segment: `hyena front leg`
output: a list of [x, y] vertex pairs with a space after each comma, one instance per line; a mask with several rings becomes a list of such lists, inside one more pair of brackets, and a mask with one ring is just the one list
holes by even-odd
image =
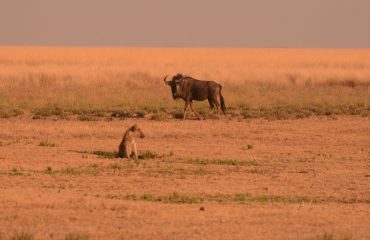
[[125, 153], [127, 158], [130, 159], [131, 159], [132, 151], [130, 144], [126, 144], [125, 149]]
[[134, 142], [132, 145], [132, 148], [135, 160], [138, 160], [138, 156], [136, 144]]

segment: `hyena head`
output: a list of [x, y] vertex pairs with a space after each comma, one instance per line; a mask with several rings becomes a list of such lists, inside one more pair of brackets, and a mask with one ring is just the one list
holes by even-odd
[[137, 124], [134, 124], [131, 129], [132, 129], [132, 132], [136, 134], [140, 134], [139, 135], [140, 138], [144, 138], [145, 136], [143, 132], [138, 126]]

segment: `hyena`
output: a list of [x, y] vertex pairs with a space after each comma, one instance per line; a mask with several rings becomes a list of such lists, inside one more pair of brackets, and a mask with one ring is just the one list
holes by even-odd
[[127, 129], [119, 146], [119, 150], [118, 155], [120, 156], [118, 157], [131, 159], [131, 158], [133, 154], [135, 159], [138, 159], [138, 156], [136, 143], [134, 139], [135, 136], [139, 136], [140, 138], [144, 138], [145, 136], [142, 131], [137, 125], [136, 123], [129, 128]]

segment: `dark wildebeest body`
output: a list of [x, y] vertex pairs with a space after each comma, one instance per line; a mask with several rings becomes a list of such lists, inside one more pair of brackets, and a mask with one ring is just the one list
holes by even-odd
[[193, 109], [192, 104], [192, 100], [202, 101], [207, 99], [210, 105], [210, 108], [213, 110], [215, 106], [219, 111], [221, 109], [224, 114], [226, 109], [223, 97], [221, 93], [222, 86], [214, 81], [203, 81], [195, 79], [191, 77], [185, 76], [181, 74], [178, 74], [173, 77], [171, 81], [166, 81], [167, 75], [164, 79], [165, 83], [171, 86], [172, 95], [174, 99], [181, 98], [185, 101], [184, 113], [183, 120], [186, 116], [186, 111], [189, 104], [191, 109], [196, 115], [200, 120], [200, 115]]

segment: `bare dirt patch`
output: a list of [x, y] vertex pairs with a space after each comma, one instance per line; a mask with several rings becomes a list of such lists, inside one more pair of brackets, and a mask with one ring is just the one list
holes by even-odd
[[[81, 239], [272, 239], [370, 239], [370, 131], [369, 118], [363, 117], [310, 118], [298, 120], [271, 121], [258, 119], [248, 120], [230, 120], [182, 121], [178, 120], [154, 121], [139, 119], [104, 121], [73, 121], [45, 119], [32, 120], [31, 117], [23, 116], [18, 118], [0, 119], [0, 238], [7, 239], [20, 233], [32, 235], [37, 239], [60, 239], [77, 236]], [[138, 140], [138, 147], [141, 152], [141, 159], [135, 162], [117, 158], [115, 154], [124, 130], [134, 122], [138, 123], [147, 136], [144, 140]]]

